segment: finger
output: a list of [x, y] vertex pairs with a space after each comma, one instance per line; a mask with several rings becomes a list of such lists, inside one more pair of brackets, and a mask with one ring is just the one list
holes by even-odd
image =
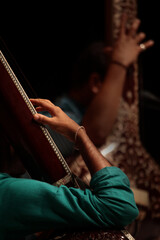
[[52, 124], [53, 126], [53, 119], [45, 116], [41, 114], [37, 114], [39, 113], [36, 114], [35, 113], [33, 117], [36, 122], [43, 124], [51, 125]]
[[126, 30], [126, 26], [127, 20], [128, 18], [126, 13], [123, 13], [121, 18], [120, 31], [120, 35], [121, 35], [125, 34]]
[[143, 43], [142, 43], [139, 45], [140, 49], [140, 51], [144, 51], [149, 48], [153, 46], [154, 45], [154, 41], [152, 40], [148, 40], [150, 41], [147, 41]]
[[134, 37], [136, 36], [136, 33], [140, 24], [140, 20], [139, 19], [135, 19], [132, 24], [128, 33], [129, 36]]
[[154, 45], [154, 41], [153, 40], [149, 40], [144, 43], [147, 49], [148, 48], [149, 48], [153, 46]]
[[55, 105], [48, 100], [46, 99], [30, 99], [30, 101], [31, 101], [33, 105], [35, 105], [39, 107], [42, 107], [43, 109], [43, 111], [47, 111], [51, 113], [52, 114], [54, 114], [54, 109]]
[[142, 32], [141, 31], [138, 35], [137, 33], [136, 40], [136, 41], [138, 44], [144, 40], [146, 36], [146, 34]]
[[30, 100], [32, 103], [32, 104], [36, 105], [37, 103], [42, 104], [45, 102], [48, 103], [52, 104], [51, 101], [50, 101], [47, 99], [42, 99], [38, 98], [34, 99], [31, 98]]
[[39, 112], [45, 111], [45, 108], [43, 107], [36, 107], [36, 111]]

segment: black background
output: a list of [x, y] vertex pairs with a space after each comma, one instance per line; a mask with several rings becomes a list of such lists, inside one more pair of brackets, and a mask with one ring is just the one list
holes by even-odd
[[[9, 3], [1, 6], [0, 33], [12, 53], [26, 76], [41, 97], [48, 96], [53, 97], [62, 92], [69, 83], [69, 73], [73, 63], [78, 53], [90, 42], [94, 40], [103, 40], [104, 36], [105, 20], [104, 1], [85, 1], [81, 0], [73, 1], [68, 1], [51, 1], [39, 2], [32, 4], [26, 1], [21, 4]], [[146, 39], [155, 39], [155, 45], [149, 50], [141, 55], [143, 66], [143, 73], [144, 79], [143, 84], [144, 88], [159, 96], [160, 96], [158, 85], [159, 81], [158, 77], [159, 73], [160, 34], [159, 25], [159, 9], [157, 5], [153, 4], [149, 1], [143, 0], [138, 0], [138, 16], [141, 20], [141, 25], [140, 29], [146, 33]], [[155, 58], [157, 55], [157, 61]]]
[[38, 2], [38, 4], [25, 4], [18, 6], [5, 6], [2, 11], [3, 15], [1, 19], [1, 35], [5, 41], [8, 47], [13, 54], [24, 73], [35, 89], [40, 97], [54, 98], [69, 87], [70, 81], [70, 73], [72, 65], [77, 55], [90, 41], [95, 40], [103, 39], [104, 31], [104, 10], [103, 1], [47, 1], [44, 3]]
[[[86, 1], [82, 0], [70, 1], [60, 0], [58, 1], [40, 1], [34, 2], [24, 1], [19, 4], [5, 1], [0, 8], [0, 34], [17, 61], [25, 75], [37, 93], [39, 97], [46, 98], [53, 100], [60, 94], [70, 86], [70, 76], [72, 65], [80, 51], [90, 42], [97, 40], [104, 40], [105, 24], [104, 0]], [[160, 51], [160, 26], [158, 1], [140, 0], [138, 2], [138, 16], [141, 20], [141, 25], [140, 29], [146, 33], [146, 39], [154, 39], [155, 46], [143, 53], [140, 58], [141, 68], [143, 79], [142, 89], [149, 91], [156, 96], [160, 98], [159, 85], [160, 78], [159, 73], [160, 65], [159, 61]], [[160, 130], [159, 126], [160, 116], [159, 108], [154, 108], [155, 103], [151, 101], [149, 106], [144, 104], [141, 127], [142, 131], [142, 139], [149, 150], [159, 161], [160, 157], [160, 149], [158, 141]]]

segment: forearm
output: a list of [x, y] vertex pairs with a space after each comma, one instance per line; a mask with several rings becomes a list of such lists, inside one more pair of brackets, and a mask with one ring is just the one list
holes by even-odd
[[116, 118], [119, 105], [122, 94], [124, 84], [126, 76], [126, 69], [120, 66], [115, 64], [111, 64], [109, 68], [102, 86], [100, 91], [95, 97], [88, 108], [84, 117], [83, 121], [83, 125], [85, 126], [87, 133], [91, 139], [94, 143], [94, 144], [98, 146], [103, 144], [110, 132], [112, 128]]
[[53, 117], [50, 118], [45, 116], [41, 114], [35, 114], [34, 117], [35, 120], [40, 123], [49, 125], [52, 129], [62, 134], [70, 140], [70, 141], [75, 142], [76, 145], [79, 149], [85, 162], [88, 167], [91, 174], [92, 175], [99, 170], [107, 166], [110, 166], [110, 164], [101, 154], [91, 141], [87, 135], [85, 130], [82, 128], [75, 122], [71, 119], [58, 107], [57, 107], [49, 101], [48, 100], [38, 99], [31, 99], [32, 103], [36, 105], [37, 103], [38, 107], [36, 109], [40, 111], [48, 110]]
[[[85, 228], [104, 227], [108, 228], [119, 227], [123, 227], [132, 222], [137, 217], [138, 213], [132, 192], [131, 192], [128, 179], [124, 173], [119, 169], [115, 167], [108, 168], [105, 168], [95, 174], [91, 181], [91, 186], [93, 192], [88, 189], [84, 191], [76, 188], [69, 188], [63, 185], [59, 188], [46, 183], [28, 179], [24, 179], [10, 178], [8, 175], [6, 182], [4, 183], [9, 191], [5, 192], [5, 200], [1, 214], [1, 215], [4, 220], [0, 222], [0, 229], [8, 234], [15, 233], [27, 234], [53, 228], [55, 229], [59, 228], [63, 229], [71, 227], [81, 227]], [[8, 206], [13, 206], [9, 210]], [[3, 187], [0, 192], [3, 193]]]
[[107, 159], [103, 157], [99, 151], [94, 145], [87, 135], [84, 129], [80, 129], [78, 132], [76, 141], [76, 145], [78, 148], [89, 170], [91, 174], [92, 175], [101, 169], [105, 167], [108, 167], [112, 165], [107, 161]]

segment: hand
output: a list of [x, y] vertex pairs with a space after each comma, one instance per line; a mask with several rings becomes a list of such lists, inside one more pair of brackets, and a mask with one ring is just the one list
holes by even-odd
[[149, 40], [145, 42], [141, 45], [142, 41], [144, 40], [146, 36], [144, 32], [137, 33], [140, 23], [140, 21], [139, 19], [135, 19], [132, 24], [129, 30], [126, 31], [126, 29], [127, 17], [125, 13], [122, 17], [121, 25], [120, 30], [119, 36], [113, 47], [112, 55], [111, 58], [112, 60], [120, 62], [127, 67], [136, 61], [139, 55], [142, 51], [147, 49], [154, 45], [154, 41], [150, 40]]
[[39, 123], [48, 125], [54, 130], [65, 136], [65, 137], [74, 142], [75, 140], [75, 134], [77, 130], [79, 127], [79, 125], [70, 118], [58, 107], [54, 105], [51, 101], [43, 99], [30, 99], [30, 100], [35, 107], [36, 105], [36, 108], [37, 112], [44, 111], [48, 111], [51, 115], [53, 117], [47, 117], [43, 115], [38, 113], [34, 115], [34, 120], [38, 122]]
[[35, 104], [37, 112], [38, 111], [48, 111], [51, 115], [53, 117], [47, 117], [43, 115], [38, 113], [34, 115], [34, 120], [40, 123], [49, 125], [52, 129], [62, 134], [70, 140], [74, 142], [75, 140], [75, 136], [78, 132], [77, 142], [79, 150], [89, 169], [91, 173], [91, 175], [98, 171], [99, 170], [107, 166], [111, 166], [110, 164], [100, 153], [88, 137], [85, 131], [77, 131], [80, 130], [80, 126], [66, 115], [60, 108], [56, 106], [48, 100], [40, 99], [30, 99], [30, 100], [34, 106]]

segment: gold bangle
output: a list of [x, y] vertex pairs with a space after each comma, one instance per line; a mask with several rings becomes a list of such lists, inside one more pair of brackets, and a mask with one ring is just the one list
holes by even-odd
[[127, 70], [128, 67], [126, 66], [122, 63], [118, 61], [114, 60], [113, 60], [109, 63], [114, 64], [121, 66], [123, 69]]

